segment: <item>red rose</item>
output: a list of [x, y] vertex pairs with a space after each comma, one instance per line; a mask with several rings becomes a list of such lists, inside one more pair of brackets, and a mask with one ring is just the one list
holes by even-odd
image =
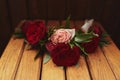
[[93, 32], [99, 35], [100, 37], [102, 33], [102, 32], [99, 26], [93, 26]]
[[100, 35], [97, 37], [95, 37], [91, 39], [93, 41], [89, 42], [82, 43], [82, 45], [87, 53], [91, 53], [95, 51], [96, 50], [98, 46], [100, 41], [100, 37], [102, 33], [100, 27], [96, 26], [93, 26], [93, 29], [94, 33]]
[[22, 31], [25, 35], [26, 34], [28, 27], [32, 24], [30, 23], [34, 23], [31, 21], [25, 21], [22, 25], [21, 29], [22, 27]]
[[90, 53], [94, 52], [97, 48], [99, 44], [100, 38], [99, 37], [95, 37], [94, 39], [93, 37], [91, 42], [88, 42], [82, 43], [83, 48], [84, 46], [85, 52]]
[[52, 59], [55, 64], [59, 66], [70, 66], [74, 65], [78, 62], [80, 55], [80, 49], [76, 46], [74, 46], [71, 50], [71, 46], [70, 48], [69, 44], [59, 43], [61, 44], [57, 44], [55, 48], [50, 52]]
[[27, 21], [23, 24], [22, 29], [22, 31], [25, 33], [27, 41], [32, 45], [36, 45], [39, 41], [45, 37], [46, 30], [46, 26], [45, 25], [42, 21]]
[[51, 51], [55, 49], [57, 45], [53, 44], [50, 40], [50, 42], [46, 43], [46, 45], [45, 45], [47, 50], [50, 52], [53, 52]]

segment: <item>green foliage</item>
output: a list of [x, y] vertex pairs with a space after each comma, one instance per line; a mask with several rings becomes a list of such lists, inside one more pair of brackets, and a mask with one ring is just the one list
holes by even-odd
[[44, 46], [46, 42], [45, 40], [40, 40], [39, 43], [41, 46]]
[[105, 32], [102, 33], [102, 38], [104, 38], [108, 36], [109, 36], [109, 34]]
[[43, 62], [44, 64], [48, 62], [51, 58], [51, 57], [47, 52], [43, 60]]
[[40, 50], [39, 50], [34, 58], [35, 61], [40, 55]]
[[79, 46], [81, 45], [79, 44], [76, 42], [75, 41], [75, 45], [78, 46], [85, 55], [88, 55], [85, 51], [83, 47]]
[[19, 32], [15, 32], [14, 35], [16, 38], [24, 38], [24, 34]]
[[106, 45], [106, 44], [110, 44], [110, 42], [105, 38], [108, 36], [110, 36], [105, 32], [103, 32], [100, 40], [99, 46], [102, 47]]
[[69, 44], [72, 49], [75, 45], [73, 44], [75, 43], [70, 42]]
[[21, 29], [22, 28], [16, 28], [14, 34], [15, 37], [18, 38], [24, 38], [24, 35]]
[[76, 35], [74, 39], [75, 41], [79, 43], [86, 42], [90, 42], [92, 40], [90, 39], [97, 36], [92, 32], [88, 33], [81, 33], [76, 31]]
[[49, 38], [54, 31], [56, 29], [54, 27], [50, 27], [47, 33], [47, 37]]
[[70, 16], [68, 16], [67, 20], [66, 18], [66, 23], [65, 28], [69, 29], [70, 27]]

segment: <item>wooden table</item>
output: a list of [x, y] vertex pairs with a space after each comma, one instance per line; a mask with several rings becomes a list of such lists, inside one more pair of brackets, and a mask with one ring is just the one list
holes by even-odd
[[[23, 42], [25, 41], [22, 39], [15, 39], [12, 37], [9, 42], [1, 58], [0, 59], [0, 80], [120, 80], [120, 52], [119, 50], [109, 36], [108, 39], [109, 39], [111, 44], [107, 45], [102, 48], [98, 47], [95, 53], [92, 53], [85, 57], [83, 56], [80, 57], [79, 61], [79, 65], [78, 67], [74, 66], [68, 67], [65, 69], [66, 68], [56, 66], [51, 59], [48, 63], [44, 64], [43, 63], [43, 57], [38, 58], [35, 62], [34, 59], [35, 56], [37, 51], [35, 50], [27, 50], [25, 49], [26, 45]], [[58, 25], [63, 24], [66, 22], [64, 21], [48, 21], [47, 24], [48, 26], [53, 25]], [[78, 21], [71, 21], [71, 26], [72, 26], [76, 25], [80, 27], [83, 23], [84, 22]], [[98, 23], [93, 23], [100, 26], [102, 26]]]

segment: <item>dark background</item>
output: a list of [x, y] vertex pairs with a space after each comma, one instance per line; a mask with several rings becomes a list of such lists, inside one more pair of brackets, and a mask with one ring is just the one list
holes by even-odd
[[110, 35], [118, 47], [120, 48], [120, 0], [0, 0], [0, 54], [2, 53], [9, 39], [14, 31], [14, 29], [21, 20], [26, 19], [34, 19], [55, 20], [61, 20], [66, 19], [68, 15], [71, 15], [71, 19], [74, 20], [83, 20], [92, 18], [96, 20], [94, 21], [99, 21]]

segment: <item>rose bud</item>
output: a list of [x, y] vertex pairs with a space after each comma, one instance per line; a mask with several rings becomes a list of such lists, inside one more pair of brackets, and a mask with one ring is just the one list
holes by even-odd
[[85, 33], [87, 33], [90, 27], [91, 27], [94, 20], [92, 19], [90, 20], [86, 20], [84, 24], [81, 28], [81, 30]]

